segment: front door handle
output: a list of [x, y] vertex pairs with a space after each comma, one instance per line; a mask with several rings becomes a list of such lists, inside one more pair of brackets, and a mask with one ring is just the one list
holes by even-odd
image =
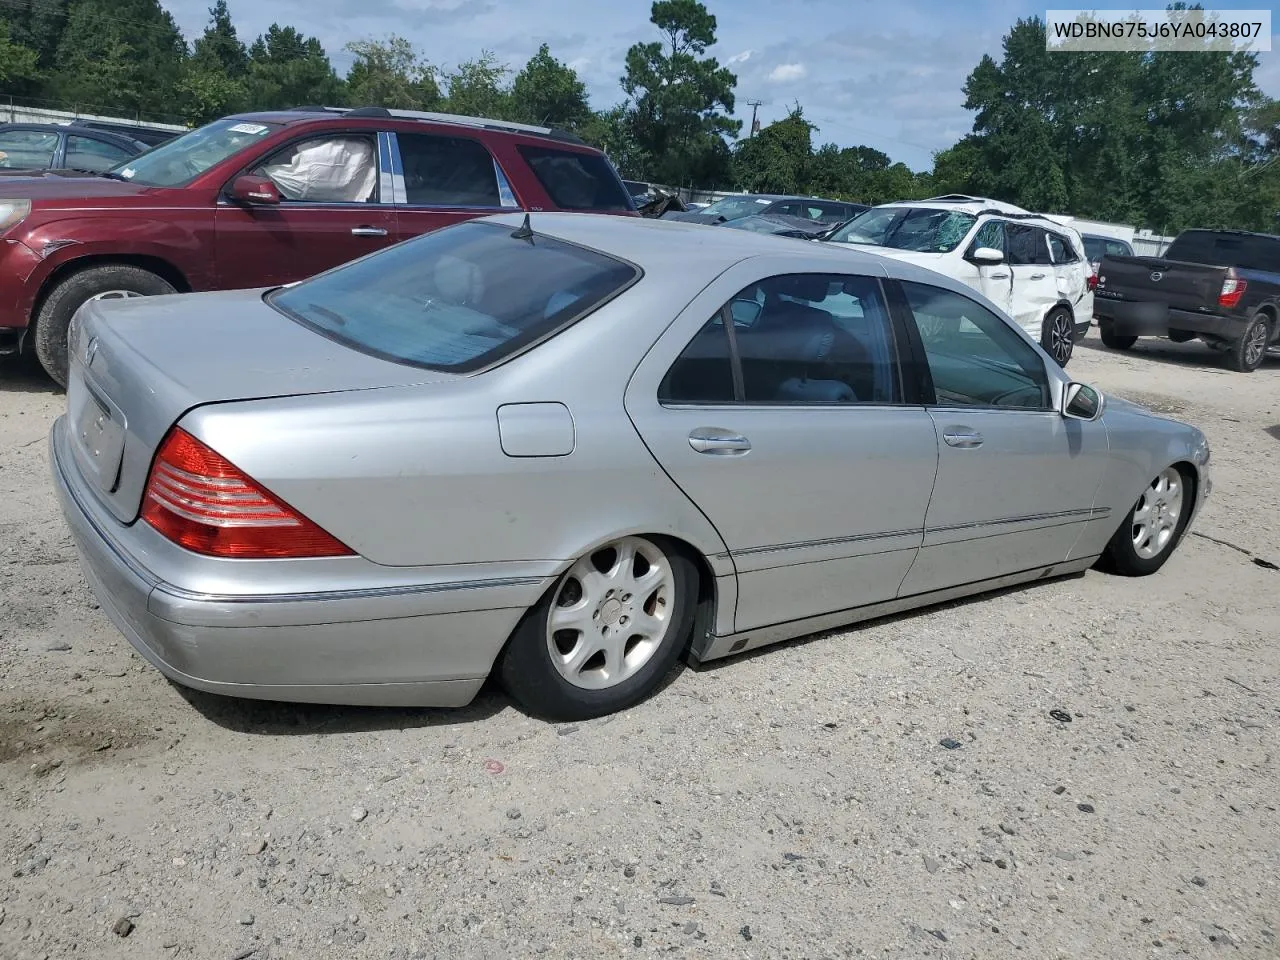
[[368, 226], [353, 227], [350, 232], [353, 236], [368, 237], [385, 237], [389, 231], [383, 228]]
[[1037, 273], [1030, 275], [1030, 280], [1037, 280], [1044, 279], [1047, 275], [1044, 273]]
[[1009, 278], [1010, 274], [1006, 273], [996, 273], [990, 275], [990, 279], [1005, 279]]
[[729, 431], [716, 428], [700, 428], [691, 433], [688, 438], [689, 445], [695, 452], [711, 455], [741, 455], [751, 451], [751, 445], [747, 438]]
[[981, 446], [984, 440], [981, 434], [971, 430], [960, 428], [947, 430], [943, 435], [944, 440], [948, 445], [958, 448], [975, 448]]

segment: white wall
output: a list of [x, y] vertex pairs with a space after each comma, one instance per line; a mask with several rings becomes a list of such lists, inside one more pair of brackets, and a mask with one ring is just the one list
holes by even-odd
[[142, 126], [183, 132], [189, 128], [180, 125], [140, 121], [130, 118], [109, 117], [85, 113], [70, 112], [6, 104], [0, 102], [0, 122], [68, 124], [77, 119], [95, 120], [133, 126]]

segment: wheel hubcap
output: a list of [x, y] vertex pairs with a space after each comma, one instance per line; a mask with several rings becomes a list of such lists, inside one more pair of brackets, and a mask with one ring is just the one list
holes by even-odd
[[1246, 361], [1250, 366], [1260, 363], [1261, 359], [1265, 352], [1267, 337], [1267, 328], [1262, 324], [1257, 324], [1250, 332], [1248, 340], [1245, 345], [1244, 354]]
[[143, 294], [130, 290], [109, 290], [87, 298], [91, 301], [122, 299], [142, 297]]
[[1051, 345], [1054, 358], [1061, 363], [1065, 362], [1070, 357], [1073, 347], [1073, 331], [1070, 323], [1065, 316], [1060, 315], [1055, 318], [1051, 328]]
[[632, 677], [649, 662], [673, 628], [675, 585], [671, 566], [664, 552], [650, 541], [634, 536], [610, 543], [577, 562], [561, 579], [547, 623], [547, 648], [553, 664], [563, 678], [579, 688], [597, 690], [612, 687]]
[[1143, 559], [1152, 559], [1163, 553], [1173, 540], [1182, 513], [1184, 486], [1181, 474], [1174, 468], [1170, 467], [1158, 475], [1139, 500], [1134, 511], [1132, 523], [1132, 539], [1136, 554]]

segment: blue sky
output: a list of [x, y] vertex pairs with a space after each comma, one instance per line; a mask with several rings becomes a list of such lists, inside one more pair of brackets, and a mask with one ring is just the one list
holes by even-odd
[[[963, 107], [961, 85], [984, 52], [999, 56], [1001, 38], [1019, 16], [1043, 15], [1046, 8], [1012, 0], [904, 0], [895, 4], [865, 0], [711, 0], [706, 4], [718, 21], [718, 42], [711, 52], [737, 73], [738, 117], [750, 121], [749, 99], [764, 101], [758, 112], [763, 123], [780, 117], [798, 100], [818, 128], [818, 142], [870, 145], [917, 169], [929, 169], [933, 151], [947, 147], [971, 129], [972, 117]], [[430, 61], [447, 66], [489, 48], [517, 69], [544, 41], [555, 56], [573, 66], [587, 84], [594, 107], [606, 107], [623, 99], [619, 83], [629, 45], [658, 38], [649, 20], [650, 0], [278, 0], [269, 3], [228, 0], [241, 37], [247, 42], [276, 20], [318, 37], [341, 73], [351, 64], [342, 47], [348, 40], [397, 33], [409, 38]], [[162, 0], [189, 38], [198, 35], [206, 22], [209, 0]], [[1280, 98], [1280, 40], [1277, 36], [1273, 53], [1262, 54], [1257, 80], [1269, 95]], [[1235, 0], [1220, 7], [1235, 9], [1250, 6]], [[1150, 0], [1143, 7], [1164, 6]]]

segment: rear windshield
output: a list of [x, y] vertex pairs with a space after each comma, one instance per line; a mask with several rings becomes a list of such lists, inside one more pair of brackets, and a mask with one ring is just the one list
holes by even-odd
[[268, 303], [295, 320], [353, 349], [392, 361], [445, 372], [466, 373], [491, 365], [596, 309], [637, 280], [641, 274], [635, 266], [586, 248], [536, 234], [530, 239], [516, 238], [510, 225], [469, 221], [428, 234], [269, 294]]
[[1163, 259], [1219, 266], [1236, 266], [1244, 269], [1268, 272], [1280, 272], [1280, 239], [1260, 236], [1194, 230], [1184, 232], [1177, 237], [1163, 255]]
[[631, 197], [612, 165], [604, 155], [596, 153], [587, 153], [537, 146], [519, 146], [519, 151], [532, 168], [535, 175], [558, 208], [564, 210], [631, 211], [634, 207]]

